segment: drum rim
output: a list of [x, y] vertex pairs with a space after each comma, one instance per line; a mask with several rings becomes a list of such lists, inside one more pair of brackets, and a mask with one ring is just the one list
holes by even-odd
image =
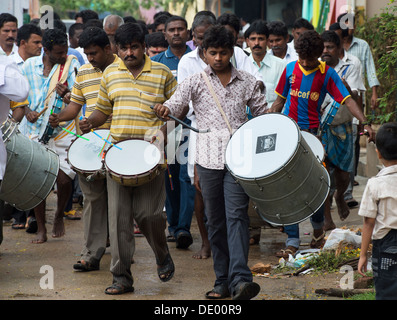
[[[67, 149], [67, 161], [73, 170], [82, 174], [92, 174], [97, 172], [104, 168], [103, 164], [101, 167], [102, 168], [90, 170], [82, 170], [74, 166], [70, 161], [69, 153], [72, 146], [79, 138], [77, 136], [71, 143]], [[94, 130], [95, 131], [102, 130], [106, 130], [110, 132], [110, 129], [103, 128], [99, 128]], [[92, 132], [88, 132], [82, 135], [83, 137], [87, 135]], [[100, 161], [103, 163], [103, 160]]]
[[[230, 137], [227, 145], [225, 151], [225, 166], [230, 173], [236, 178], [238, 178], [241, 180], [249, 181], [253, 181], [267, 177], [270, 177], [278, 173], [285, 167], [289, 164], [296, 154], [299, 148], [299, 146], [303, 137], [301, 133], [301, 131], [295, 120], [284, 114], [276, 112], [270, 112], [272, 113], [268, 113], [260, 115], [251, 119], [249, 119], [239, 126], [233, 133]], [[290, 158], [285, 164], [274, 171], [266, 175], [254, 178], [252, 178], [242, 177], [233, 173], [233, 172], [227, 163], [226, 158], [226, 151], [228, 147], [233, 135], [244, 125], [248, 122], [252, 120], [263, 116], [269, 115], [271, 114], [275, 114], [283, 116], [291, 120], [296, 127], [298, 132], [298, 143], [295, 149]]]
[[[123, 175], [115, 172], [111, 169], [110, 169], [106, 163], [106, 157], [109, 151], [116, 145], [122, 142], [126, 141], [135, 140], [144, 141], [150, 143], [150, 142], [144, 139], [140, 138], [129, 138], [117, 142], [108, 149], [105, 154], [103, 161], [105, 168], [111, 174], [117, 177], [125, 177], [125, 179], [134, 179], [134, 178], [147, 176], [156, 171], [160, 165], [160, 163], [157, 163], [154, 167], [147, 171], [141, 173], [137, 175]], [[152, 144], [153, 145], [159, 150], [161, 156], [161, 151], [156, 145]]]

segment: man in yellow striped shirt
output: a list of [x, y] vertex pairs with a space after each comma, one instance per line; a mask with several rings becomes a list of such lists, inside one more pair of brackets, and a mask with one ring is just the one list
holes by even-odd
[[[99, 89], [103, 71], [112, 63], [120, 59], [112, 53], [110, 42], [108, 37], [104, 30], [97, 27], [89, 27], [84, 30], [79, 39], [79, 46], [83, 48], [86, 55], [90, 63], [83, 65], [78, 71], [72, 91], [69, 105], [58, 114], [51, 114], [49, 121], [53, 127], [57, 127], [61, 121], [68, 121], [76, 118], [82, 110], [83, 116], [89, 116], [95, 109]], [[81, 173], [78, 173], [79, 183], [84, 196], [83, 210], [84, 232], [84, 242], [80, 260], [73, 266], [74, 270], [83, 271], [89, 271], [98, 270], [101, 258], [105, 252], [108, 232], [108, 226], [107, 219], [108, 213], [106, 179], [97, 176], [92, 180], [88, 181], [87, 177]], [[110, 120], [109, 117], [100, 128], [106, 129], [110, 129]]]
[[[103, 124], [111, 113], [112, 115], [110, 131], [113, 142], [134, 138], [151, 140], [164, 124], [157, 117], [150, 107], [155, 104], [164, 102], [174, 93], [177, 83], [171, 72], [165, 65], [151, 61], [149, 57], [145, 55], [144, 33], [140, 25], [128, 23], [120, 26], [116, 32], [115, 39], [120, 59], [106, 68], [102, 78], [95, 110], [89, 117], [80, 121], [80, 129], [84, 132], [88, 132], [92, 129]], [[165, 189], [164, 174], [160, 174], [146, 184], [136, 187], [123, 186], [111, 178], [108, 173], [107, 180], [109, 211], [109, 233], [112, 259], [110, 269], [113, 275], [113, 284], [105, 290], [106, 294], [120, 294], [133, 291], [133, 279], [130, 269], [135, 244], [133, 230], [134, 218], [153, 250], [156, 258], [158, 276], [163, 282], [171, 279], [174, 273], [174, 265], [168, 249], [165, 233], [166, 223], [166, 216], [163, 211], [165, 200]]]

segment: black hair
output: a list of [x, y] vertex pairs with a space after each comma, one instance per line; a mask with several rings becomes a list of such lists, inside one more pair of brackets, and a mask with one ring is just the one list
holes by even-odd
[[68, 33], [70, 37], [73, 37], [77, 29], [78, 30], [83, 30], [84, 28], [83, 24], [79, 23], [76, 23], [72, 24], [69, 28]]
[[82, 10], [75, 15], [75, 19], [81, 17], [83, 21], [83, 25], [84, 24], [90, 20], [93, 19], [99, 19], [98, 13], [92, 10]]
[[303, 18], [299, 18], [294, 22], [293, 27], [293, 29], [297, 29], [304, 28], [308, 30], [314, 30], [314, 26], [307, 20]]
[[110, 45], [109, 37], [103, 29], [96, 27], [91, 27], [84, 29], [83, 33], [80, 36], [79, 41], [78, 43], [80, 48], [85, 48], [91, 45], [96, 45], [102, 48], [102, 49], [106, 47], [108, 45]]
[[163, 32], [153, 32], [155, 33], [147, 34], [145, 37], [145, 42], [147, 47], [161, 47], [168, 48], [168, 43], [165, 38]]
[[236, 32], [237, 36], [238, 35], [241, 28], [240, 20], [237, 16], [237, 15], [229, 13], [224, 13], [220, 16], [219, 16], [216, 22], [216, 23], [224, 26], [227, 25], [231, 26]]
[[216, 48], [227, 48], [232, 50], [234, 49], [235, 41], [234, 37], [231, 31], [226, 28], [225, 26], [221, 25], [214, 25], [209, 28], [205, 31], [202, 45], [203, 49], [208, 49], [209, 47]]
[[14, 23], [18, 24], [17, 18], [14, 16], [8, 13], [1, 13], [0, 16], [0, 28], [2, 28], [3, 27], [5, 23], [10, 22], [16, 22]]
[[85, 29], [91, 27], [95, 27], [103, 29], [103, 22], [101, 20], [97, 19], [92, 19], [88, 20], [85, 24], [84, 22], [83, 27]]
[[[59, 14], [54, 11], [52, 11], [54, 21], [55, 20], [61, 20], [60, 16], [59, 15]], [[41, 18], [42, 18], [48, 14], [49, 12], [50, 11], [46, 10], [41, 14]]]
[[386, 123], [381, 126], [377, 132], [376, 137], [376, 147], [381, 155], [384, 159], [390, 161], [397, 160], [397, 122], [392, 122], [390, 123]]
[[29, 23], [22, 26], [18, 29], [16, 42], [17, 46], [20, 46], [21, 40], [23, 40], [28, 41], [32, 33], [37, 35], [42, 36], [42, 32], [40, 28], [38, 26]]
[[249, 36], [253, 33], [264, 35], [265, 35], [267, 39], [269, 36], [269, 30], [267, 26], [267, 23], [263, 20], [255, 20], [249, 27], [245, 32], [244, 35], [245, 38], [249, 38]]
[[52, 50], [54, 45], [68, 45], [68, 41], [66, 33], [59, 29], [53, 28], [55, 29], [48, 29], [44, 32], [42, 40], [42, 44], [44, 48], [46, 48], [51, 51]]
[[290, 35], [288, 33], [288, 29], [285, 23], [281, 21], [273, 21], [268, 24], [269, 34], [272, 35], [281, 36], [285, 38], [286, 38]]
[[116, 30], [115, 37], [115, 43], [119, 45], [125, 45], [130, 44], [135, 41], [136, 41], [143, 44], [145, 41], [145, 33], [143, 29], [140, 24], [136, 23], [128, 23], [121, 26]]
[[337, 23], [340, 23], [343, 18], [348, 15], [349, 16], [345, 19], [352, 17], [353, 19], [353, 26], [355, 23], [355, 15], [350, 13], [342, 13], [344, 14], [340, 14], [337, 18]]
[[145, 21], [141, 20], [137, 20], [137, 22], [136, 23], [140, 25], [143, 30], [143, 31], [145, 35], [145, 36], [149, 34], [149, 32], [147, 24], [146, 25]]
[[67, 28], [63, 21], [56, 19], [53, 21], [54, 29], [58, 29], [65, 33], [66, 35], [67, 29]]
[[301, 34], [297, 40], [294, 44], [295, 45], [295, 49], [301, 59], [313, 59], [318, 58], [321, 56], [324, 49], [324, 44], [322, 39], [320, 35], [314, 30], [310, 30]]
[[133, 17], [131, 16], [127, 16], [123, 18], [125, 24], [126, 23], [135, 23], [138, 21]]
[[169, 17], [173, 16], [172, 15], [170, 12], [166, 11], [159, 11], [161, 12], [157, 12], [153, 17], [154, 20], [158, 18], [159, 16], [163, 15]]
[[172, 22], [175, 21], [182, 21], [185, 25], [186, 29], [188, 28], [188, 24], [186, 20], [186, 19], [182, 18], [184, 17], [174, 15], [174, 16], [169, 17], [166, 21], [165, 24], [165, 30], [167, 29], [167, 25]]
[[170, 15], [162, 14], [158, 16], [156, 16], [158, 17], [154, 19], [153, 26], [152, 25], [154, 32], [158, 26], [162, 24], [165, 24], [170, 17], [171, 17]]
[[346, 27], [345, 29], [341, 28], [340, 23], [337, 22], [330, 25], [329, 30], [333, 31], [340, 30], [342, 31], [342, 38], [346, 38], [349, 34], [348, 30]]
[[341, 44], [340, 39], [336, 32], [335, 31], [327, 30], [329, 31], [324, 31], [321, 35], [323, 42], [330, 42], [334, 43], [337, 47], [340, 47]]

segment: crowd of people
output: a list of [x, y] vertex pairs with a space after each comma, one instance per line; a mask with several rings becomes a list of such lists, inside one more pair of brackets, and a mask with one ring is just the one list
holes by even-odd
[[[38, 143], [46, 144], [59, 155], [60, 167], [56, 182], [57, 204], [51, 237], [61, 237], [65, 234], [64, 217], [77, 218], [69, 214], [74, 198], [82, 197], [84, 236], [80, 260], [72, 266], [75, 271], [97, 271], [106, 248], [110, 245], [113, 282], [104, 292], [108, 295], [121, 294], [134, 291], [131, 270], [135, 248], [134, 234], [141, 233], [146, 238], [155, 255], [159, 280], [170, 281], [176, 270], [168, 247], [174, 242], [177, 249], [185, 250], [194, 242], [190, 229], [193, 215], [196, 216], [202, 242], [201, 249], [192, 256], [196, 259], [213, 258], [216, 278], [213, 288], [204, 295], [209, 299], [251, 299], [261, 291], [247, 265], [249, 246], [259, 244], [261, 228], [251, 226], [248, 214], [249, 197], [225, 167], [225, 142], [219, 146], [219, 141], [226, 141], [248, 119], [271, 112], [281, 112], [295, 121], [300, 129], [316, 135], [323, 143], [326, 156], [324, 161], [332, 180], [330, 193], [323, 206], [310, 217], [313, 228], [312, 248], [321, 248], [325, 241], [325, 232], [336, 228], [329, 210], [334, 198], [341, 221], [349, 217], [349, 209], [358, 205], [352, 195], [357, 167], [360, 133], [364, 132], [375, 142], [375, 134], [363, 112], [366, 90], [365, 77], [371, 88], [371, 108], [376, 108], [378, 82], [369, 43], [354, 36], [354, 30], [341, 25], [341, 18], [322, 34], [317, 33], [310, 22], [301, 18], [295, 21], [291, 36], [284, 22], [258, 20], [244, 24], [243, 42], [237, 40], [242, 36], [242, 22], [236, 14], [225, 13], [217, 17], [210, 11], [199, 11], [190, 27], [184, 18], [164, 11], [157, 13], [152, 24], [134, 18], [110, 15], [101, 20], [96, 12], [86, 9], [76, 14], [76, 23], [67, 28], [55, 13], [53, 28], [41, 30], [39, 18], [18, 28], [18, 21], [13, 15], [0, 13], [0, 56], [8, 56], [2, 64], [17, 67], [29, 84], [28, 93], [20, 98], [9, 94], [7, 109], [22, 133]], [[127, 185], [115, 180], [106, 170], [92, 179], [73, 169], [67, 159], [67, 150], [76, 136], [102, 129], [109, 130], [109, 145], [115, 146], [128, 139], [146, 140], [162, 149], [167, 142], [169, 121], [201, 129], [212, 128], [209, 133], [202, 135], [185, 128], [174, 159], [168, 159], [160, 172], [147, 182], [136, 186]], [[42, 244], [48, 240], [45, 219], [46, 200], [27, 213], [1, 203], [2, 218], [14, 218], [13, 229], [24, 229], [37, 235], [31, 243]], [[280, 228], [287, 236], [285, 247], [274, 254], [286, 258], [299, 250], [299, 223]], [[330, 113], [332, 108], [338, 109], [333, 122], [326, 126], [321, 118]], [[395, 164], [396, 156], [382, 155], [390, 165]]]

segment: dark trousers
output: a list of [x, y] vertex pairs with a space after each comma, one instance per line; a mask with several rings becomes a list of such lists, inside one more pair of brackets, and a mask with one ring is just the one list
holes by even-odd
[[203, 197], [207, 223], [208, 237], [210, 242], [213, 258], [214, 269], [216, 277], [215, 286], [220, 285], [226, 285], [232, 294], [235, 287], [239, 282], [252, 282], [252, 274], [247, 264], [248, 260], [249, 244], [249, 219], [247, 211], [248, 209], [249, 198], [239, 184], [237, 184], [231, 175], [226, 169], [222, 170], [212, 170], [196, 165]]
[[397, 230], [392, 228], [384, 238], [373, 241], [372, 264], [376, 296], [376, 300], [397, 300]]

